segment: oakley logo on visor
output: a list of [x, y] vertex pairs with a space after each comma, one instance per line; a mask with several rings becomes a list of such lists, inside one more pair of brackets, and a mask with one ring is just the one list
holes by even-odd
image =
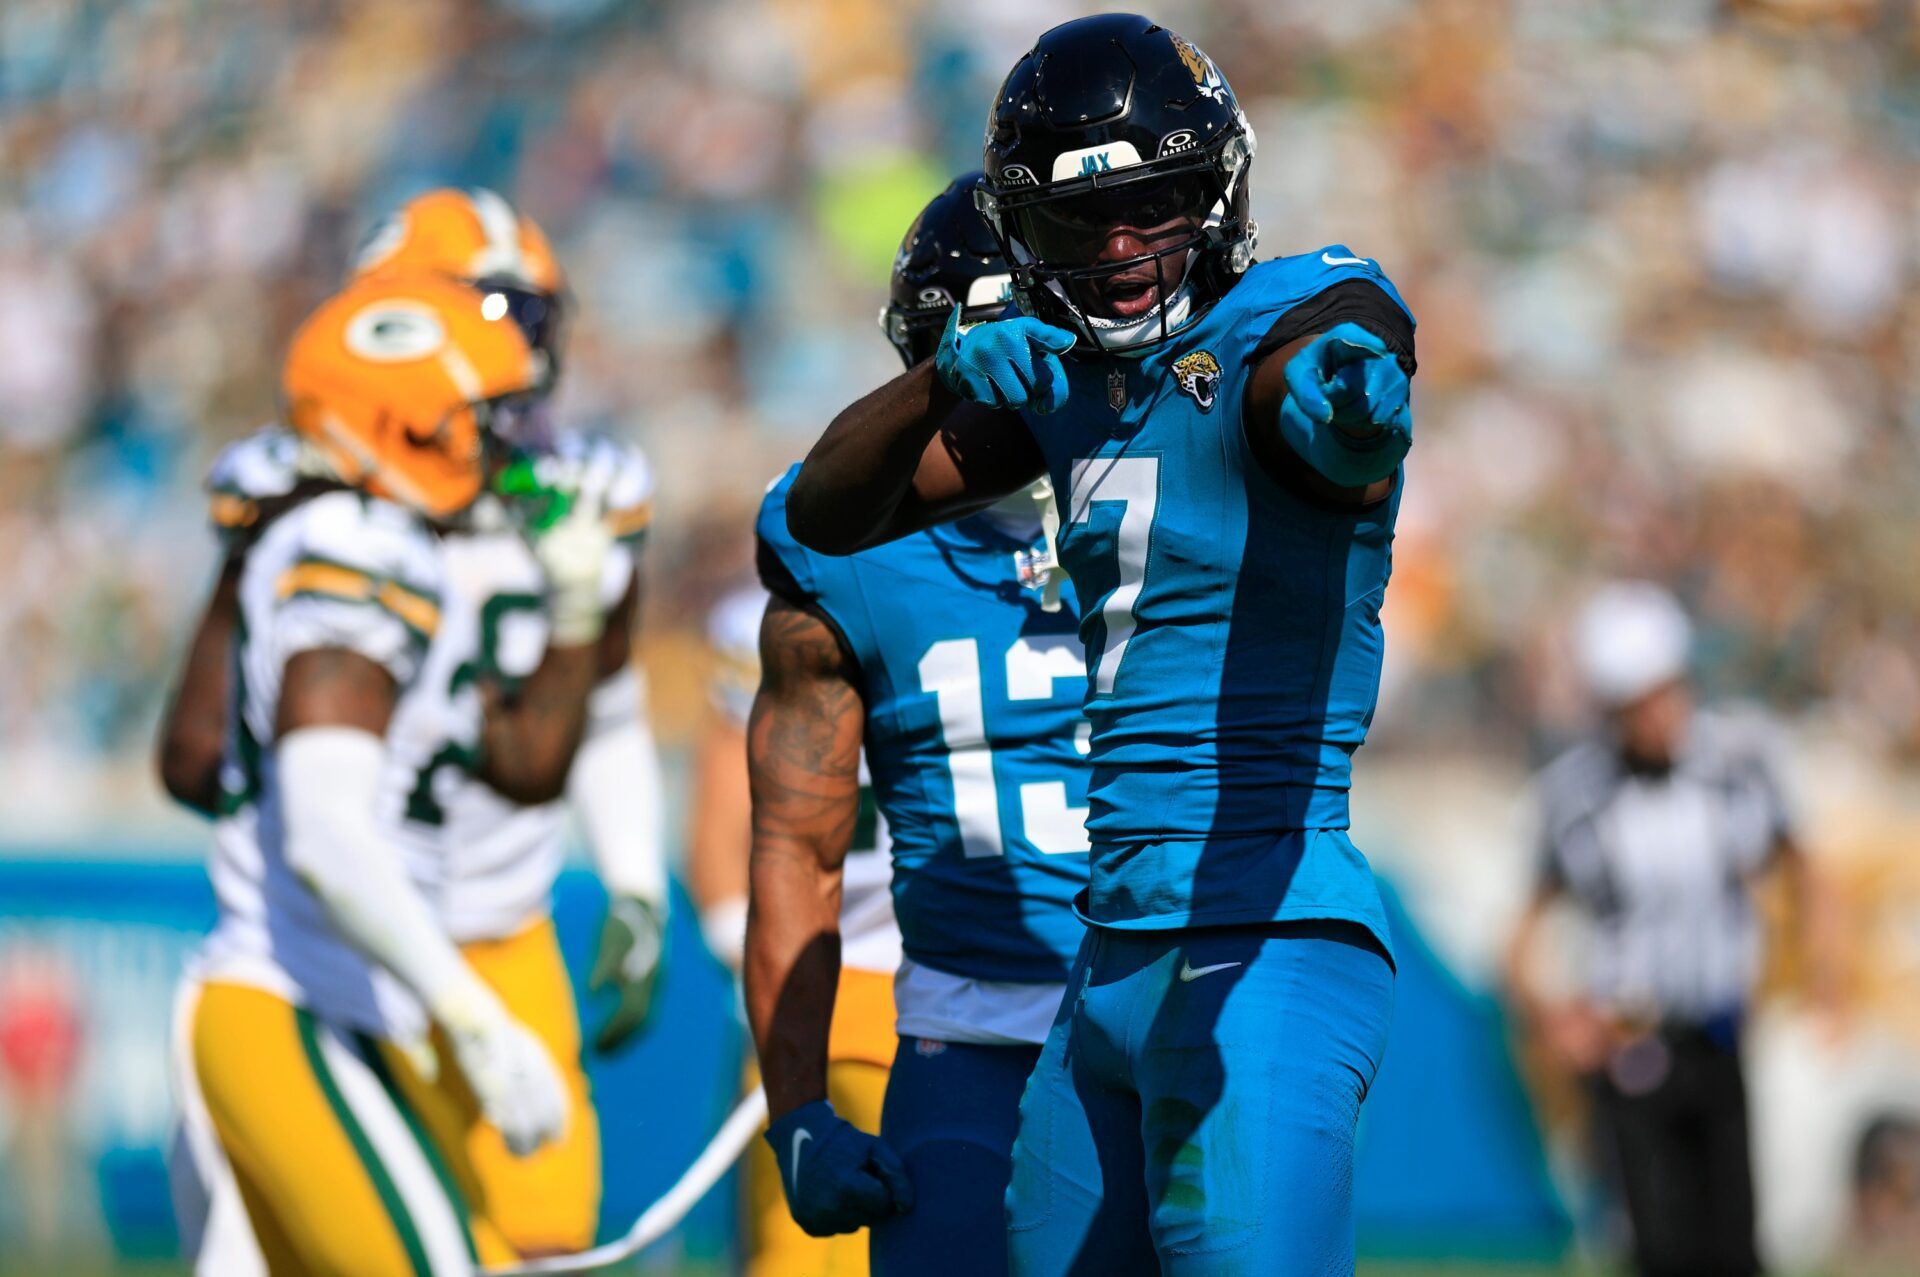
[[1085, 176], [1140, 164], [1142, 160], [1136, 148], [1129, 142], [1123, 140], [1063, 153], [1054, 159], [1051, 181], [1057, 181]]

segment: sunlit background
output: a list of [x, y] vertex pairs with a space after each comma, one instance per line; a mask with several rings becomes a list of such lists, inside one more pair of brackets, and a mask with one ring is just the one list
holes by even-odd
[[[1806, 839], [1848, 908], [1845, 1007], [1808, 1009], [1791, 947], [1778, 949], [1751, 1052], [1763, 1241], [1786, 1272], [1845, 1263], [1854, 1141], [1874, 1115], [1920, 1112], [1920, 291], [1920, 6], [1909, 0], [1168, 0], [1151, 12], [1213, 54], [1258, 134], [1252, 201], [1267, 255], [1342, 243], [1383, 263], [1419, 315], [1418, 427], [1387, 609], [1389, 673], [1357, 788], [1356, 829], [1401, 906], [1406, 935], [1396, 1039], [1362, 1135], [1361, 1248], [1379, 1262], [1579, 1264], [1605, 1237], [1573, 1152], [1579, 1120], [1567, 1086], [1525, 1063], [1498, 1000], [1495, 959], [1532, 876], [1524, 781], [1584, 720], [1563, 648], [1570, 607], [1597, 577], [1630, 574], [1668, 583], [1696, 615], [1702, 686], [1768, 708], [1787, 732]], [[897, 239], [924, 199], [978, 159], [982, 121], [998, 78], [1043, 28], [1093, 8], [1054, 0], [337, 0], [3, 0], [0, 43], [0, 1272], [104, 1271], [118, 1256], [164, 1264], [174, 1243], [158, 1153], [168, 1130], [166, 1004], [179, 963], [208, 919], [199, 823], [164, 802], [149, 765], [155, 719], [217, 562], [198, 483], [217, 448], [273, 416], [280, 346], [376, 216], [435, 184], [494, 186], [551, 233], [577, 298], [560, 414], [640, 440], [661, 476], [642, 646], [674, 775], [703, 709], [705, 611], [750, 569], [749, 519], [760, 492], [846, 402], [898, 368], [874, 321]], [[723, 975], [681, 926], [661, 1030], [599, 1079], [609, 1150], [608, 1226], [623, 1226], [703, 1142], [736, 1083], [739, 1036]], [[646, 1261], [654, 1272], [724, 1269], [732, 1206], [723, 1190]], [[593, 887], [570, 878], [560, 918], [576, 948], [594, 925]]]

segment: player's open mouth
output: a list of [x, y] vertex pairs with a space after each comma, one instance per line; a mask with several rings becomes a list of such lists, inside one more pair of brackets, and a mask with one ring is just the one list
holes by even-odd
[[1099, 287], [1103, 306], [1117, 318], [1133, 318], [1149, 312], [1158, 300], [1158, 285], [1157, 272], [1150, 266], [1144, 272], [1137, 274], [1130, 273], [1113, 277], [1102, 282]]

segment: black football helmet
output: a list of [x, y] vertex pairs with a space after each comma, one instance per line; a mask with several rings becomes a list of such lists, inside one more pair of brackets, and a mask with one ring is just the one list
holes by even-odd
[[[1255, 138], [1228, 85], [1210, 58], [1181, 36], [1138, 15], [1107, 13], [1053, 27], [1016, 63], [996, 97], [988, 122], [981, 208], [1012, 266], [1014, 295], [1025, 312], [1078, 333], [1098, 349], [1115, 353], [1144, 349], [1169, 338], [1199, 317], [1251, 264], [1258, 229], [1248, 214], [1248, 178]], [[1075, 289], [1152, 262], [1160, 286], [1157, 303], [1143, 314], [1121, 318], [1091, 314]], [[1182, 219], [1192, 220], [1194, 232], [1178, 242], [1123, 261], [1094, 261], [1112, 227], [1156, 227]]]
[[995, 236], [978, 209], [975, 194], [985, 180], [982, 172], [974, 171], [958, 177], [926, 206], [904, 237], [893, 264], [889, 303], [878, 316], [881, 328], [909, 368], [931, 357], [954, 306], [961, 306], [963, 324], [997, 319], [1009, 301], [1010, 272]]

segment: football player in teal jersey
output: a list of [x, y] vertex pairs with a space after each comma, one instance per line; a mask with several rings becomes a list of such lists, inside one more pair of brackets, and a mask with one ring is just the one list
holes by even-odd
[[[1045, 483], [966, 518], [850, 557], [821, 556], [787, 533], [788, 474], [770, 489], [758, 519], [760, 575], [772, 596], [761, 631], [763, 677], [748, 733], [754, 800], [751, 910], [747, 943], [748, 998], [773, 1119], [768, 1133], [795, 1218], [811, 1232], [842, 1232], [869, 1224], [874, 1273], [989, 1277], [1006, 1269], [1004, 1203], [1020, 1095], [1057, 1011], [1084, 929], [1070, 903], [1087, 882], [1085, 668], [1073, 595], [1054, 580]], [[899, 1038], [877, 1139], [838, 1117], [825, 1099], [830, 1015], [838, 956], [836, 924], [840, 863], [858, 818], [858, 760], [863, 750], [894, 860], [893, 895], [905, 958], [895, 983]], [[974, 202], [982, 174], [966, 174], [930, 203], [902, 243], [882, 324], [909, 367], [928, 358], [952, 317], [978, 322], [1003, 312], [1010, 278], [997, 244]]]
[[1338, 244], [1256, 264], [1247, 186], [1255, 139], [1218, 67], [1188, 40], [1139, 16], [1103, 14], [1047, 31], [1006, 77], [988, 120], [983, 207], [1012, 266], [1017, 311], [987, 324], [950, 322], [933, 357], [843, 411], [813, 450], [786, 497], [795, 539], [827, 555], [860, 552], [978, 509], [1045, 475], [1063, 499], [1059, 552], [1081, 598], [1091, 737], [1089, 934], [1069, 981], [1069, 994], [1024, 1095], [1007, 1208], [1014, 1273], [1338, 1273], [1352, 1270], [1351, 1163], [1358, 1112], [1384, 1051], [1392, 998], [1391, 942], [1371, 871], [1347, 835], [1351, 760], [1372, 719], [1384, 644], [1380, 616], [1412, 422], [1413, 317], [1377, 263]]

